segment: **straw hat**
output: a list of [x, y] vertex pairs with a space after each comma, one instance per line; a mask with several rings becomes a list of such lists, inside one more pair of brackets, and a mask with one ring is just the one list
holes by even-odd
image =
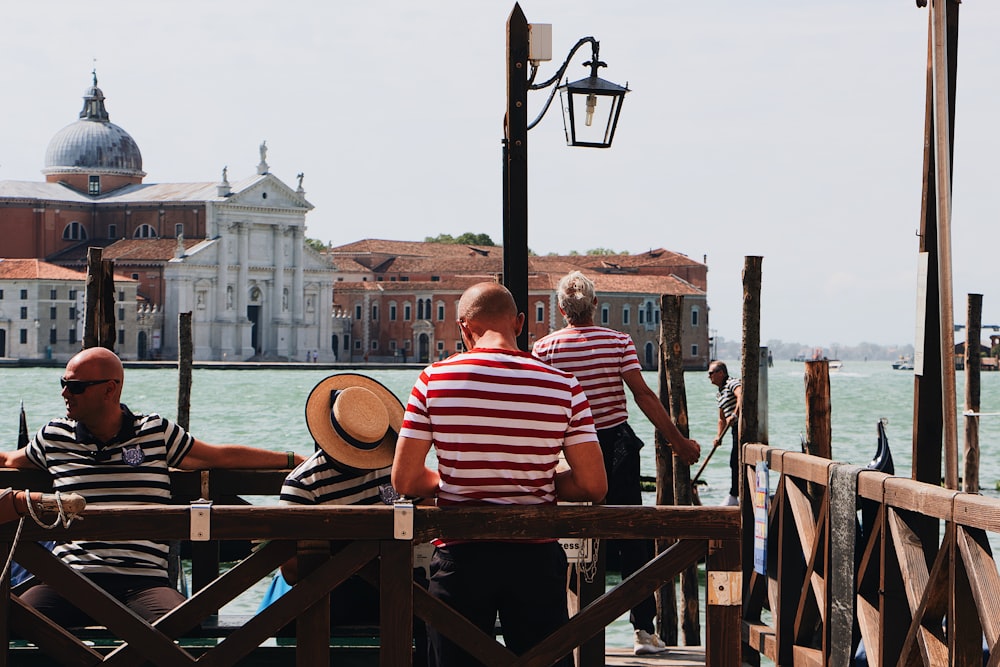
[[404, 409], [402, 404], [389, 389], [375, 380], [360, 374], [344, 373], [331, 376], [318, 383], [310, 393], [305, 406], [305, 414], [308, 428], [316, 443], [335, 461], [351, 468], [362, 470], [373, 470], [391, 465], [398, 433], [402, 424]]

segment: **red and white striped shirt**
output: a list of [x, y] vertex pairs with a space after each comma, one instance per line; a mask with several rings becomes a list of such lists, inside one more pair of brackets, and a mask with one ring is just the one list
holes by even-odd
[[552, 367], [523, 352], [477, 348], [433, 364], [423, 370], [410, 395], [399, 436], [431, 441], [436, 451], [441, 482], [438, 495], [438, 505], [468, 504], [555, 504], [555, 474], [562, 448], [597, 440], [587, 399], [578, 381], [572, 375]]
[[641, 369], [633, 341], [629, 334], [598, 326], [565, 327], [536, 341], [533, 347], [534, 355], [545, 362], [574, 375], [583, 387], [591, 408], [596, 428], [601, 431], [628, 421], [627, 401], [622, 376], [624, 372]]

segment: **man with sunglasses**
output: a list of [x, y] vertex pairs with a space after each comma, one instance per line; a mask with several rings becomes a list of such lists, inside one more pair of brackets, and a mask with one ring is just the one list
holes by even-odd
[[[24, 449], [0, 453], [0, 467], [45, 469], [52, 475], [54, 490], [81, 493], [91, 507], [103, 504], [166, 504], [171, 501], [169, 467], [198, 470], [215, 468], [268, 469], [291, 468], [304, 460], [303, 456], [235, 444], [213, 445], [194, 438], [180, 426], [156, 414], [134, 414], [120, 401], [124, 378], [123, 364], [112, 351], [100, 347], [88, 348], [71, 358], [60, 381], [67, 417], [53, 420], [41, 428]], [[167, 576], [167, 543], [136, 540], [131, 542], [91, 541], [57, 543], [53, 550], [64, 562], [99, 585], [150, 623], [183, 602], [183, 596], [171, 585]], [[23, 593], [20, 598], [64, 627], [78, 627], [90, 621], [85, 614], [64, 600], [51, 586], [42, 583]]]

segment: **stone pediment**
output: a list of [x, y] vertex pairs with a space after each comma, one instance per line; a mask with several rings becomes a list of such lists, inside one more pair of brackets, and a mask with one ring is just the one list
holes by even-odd
[[304, 212], [315, 208], [305, 199], [304, 195], [291, 188], [271, 174], [266, 174], [255, 179], [242, 189], [234, 190], [219, 207], [250, 208], [259, 210], [292, 209]]

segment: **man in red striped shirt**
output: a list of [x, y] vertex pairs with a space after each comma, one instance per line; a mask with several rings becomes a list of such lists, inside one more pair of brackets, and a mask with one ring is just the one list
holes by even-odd
[[[516, 341], [524, 322], [509, 291], [498, 283], [479, 283], [465, 291], [458, 305], [458, 322], [467, 351], [425, 367], [411, 392], [395, 452], [391, 483], [401, 494], [436, 498], [439, 506], [466, 504], [532, 505], [553, 504], [558, 500], [600, 502], [608, 489], [603, 460], [586, 396], [574, 375], [556, 369], [519, 350]], [[557, 540], [455, 541], [443, 536], [432, 560], [429, 593], [459, 611], [486, 633], [493, 634], [498, 613], [506, 646], [520, 656], [567, 621], [565, 553]], [[429, 630], [430, 665], [476, 665], [472, 658], [431, 626]], [[437, 459], [436, 470], [428, 467], [425, 460], [433, 444]], [[569, 468], [556, 471], [562, 454]], [[565, 656], [557, 665], [573, 665], [571, 656]]]
[[[594, 324], [597, 301], [594, 283], [579, 271], [573, 271], [562, 278], [557, 289], [557, 306], [569, 325], [540, 339], [533, 345], [533, 352], [540, 359], [575, 375], [584, 388], [592, 409], [609, 485], [606, 503], [613, 505], [642, 505], [639, 450], [644, 445], [636, 436], [627, 422], [629, 416], [625, 390], [627, 384], [638, 406], [667, 440], [680, 461], [691, 464], [700, 457], [700, 445], [680, 432], [657, 396], [645, 382], [633, 342], [629, 334]], [[634, 651], [636, 655], [660, 653], [668, 649], [655, 632], [654, 623], [656, 612], [655, 599], [651, 595], [631, 610], [630, 620], [634, 628]], [[626, 578], [643, 566], [653, 555], [652, 540], [609, 540], [607, 553], [617, 555], [622, 578]]]

